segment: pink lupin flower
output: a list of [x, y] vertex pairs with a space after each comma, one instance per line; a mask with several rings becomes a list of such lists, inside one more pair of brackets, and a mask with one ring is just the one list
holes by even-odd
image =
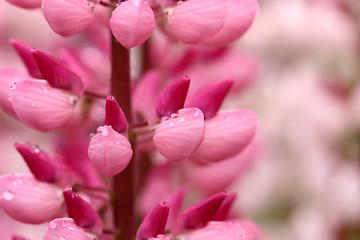
[[202, 113], [199, 109], [195, 108], [188, 108], [184, 109], [181, 109], [169, 119], [163, 119], [160, 124], [156, 128], [155, 133], [153, 137], [154, 144], [161, 154], [170, 160], [177, 162], [182, 160], [190, 156], [198, 147], [201, 143], [203, 139], [204, 135], [204, 117]]
[[145, 42], [149, 38], [155, 27], [155, 18], [154, 13], [150, 6], [143, 0], [127, 0], [129, 1], [121, 2], [119, 5], [112, 13], [110, 20], [110, 27], [112, 32], [114, 36], [125, 48], [129, 49], [133, 47], [137, 46]]
[[228, 10], [224, 26], [221, 29], [216, 35], [206, 40], [203, 44], [209, 46], [219, 47], [220, 46], [224, 46], [234, 41], [243, 35], [249, 28], [254, 20], [256, 15], [258, 11], [258, 4], [256, 0], [227, 0]]
[[98, 128], [98, 133], [94, 136], [92, 138], [89, 145], [88, 154], [91, 161], [97, 168], [104, 175], [109, 178], [115, 175], [124, 170], [130, 161], [133, 154], [132, 150], [131, 145], [126, 137], [117, 132], [110, 126], [102, 126]]
[[155, 237], [159, 235], [164, 233], [167, 220], [169, 212], [169, 206], [167, 202], [162, 202], [157, 205], [146, 215], [138, 229], [136, 236], [136, 240], [147, 240], [150, 238]]
[[103, 227], [102, 221], [96, 212], [90, 204], [83, 199], [77, 194], [73, 192], [71, 188], [65, 188], [63, 192], [64, 197], [68, 214], [69, 217], [74, 219], [74, 221], [77, 225], [95, 233], [96, 235], [100, 235], [102, 233]]
[[204, 41], [218, 33], [225, 23], [226, 15], [228, 10], [227, 1], [221, 0], [193, 0], [181, 2], [169, 16], [168, 19], [168, 25], [170, 33], [183, 43], [190, 44], [198, 44]]
[[61, 193], [61, 189], [54, 185], [42, 182], [39, 182], [30, 175], [5, 175], [0, 177], [0, 208], [11, 217], [18, 221], [26, 223], [31, 223], [35, 224], [44, 222], [60, 216], [63, 214], [63, 198]]
[[16, 82], [12, 87], [11, 91], [9, 91], [11, 95], [11, 101], [14, 111], [19, 119], [27, 126], [44, 132], [49, 131], [62, 125], [69, 119], [72, 114], [77, 97], [65, 91], [51, 87], [47, 81], [43, 80], [24, 80]]
[[29, 9], [37, 8], [41, 6], [41, 4], [42, 0], [5, 0], [12, 4], [19, 7]]
[[256, 134], [258, 123], [257, 117], [251, 110], [227, 110], [218, 112], [215, 116], [205, 121], [205, 136], [203, 141], [199, 148], [193, 154], [194, 159], [201, 162], [216, 162], [234, 156], [240, 152], [249, 144]]
[[44, 240], [53, 240], [66, 239], [87, 240], [92, 240], [96, 239], [96, 236], [90, 232], [81, 227], [77, 226], [72, 218], [59, 218], [52, 220], [48, 225], [46, 233], [44, 237]]
[[83, 30], [89, 25], [93, 18], [92, 7], [88, 0], [42, 0], [42, 9], [46, 20], [54, 32], [62, 36], [67, 36], [72, 35], [78, 33]]

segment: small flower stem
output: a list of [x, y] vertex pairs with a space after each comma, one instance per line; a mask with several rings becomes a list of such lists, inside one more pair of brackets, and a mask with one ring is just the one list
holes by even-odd
[[[113, 188], [113, 194], [112, 201], [114, 221], [114, 228], [119, 232], [116, 236], [116, 240], [133, 240], [135, 235], [135, 191], [134, 168], [134, 155], [130, 162], [124, 171], [114, 176], [112, 180]], [[126, 49], [112, 36], [111, 45], [112, 51], [111, 55], [112, 59], [111, 88], [111, 92], [113, 96], [118, 102], [124, 113], [131, 127], [132, 121], [131, 98], [130, 65], [130, 58], [129, 51]], [[135, 152], [135, 139], [130, 127], [129, 132], [129, 140], [132, 145], [134, 154]]]

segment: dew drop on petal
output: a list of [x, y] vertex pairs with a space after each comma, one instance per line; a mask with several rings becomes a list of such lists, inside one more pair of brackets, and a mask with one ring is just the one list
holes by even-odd
[[2, 193], [2, 198], [5, 200], [9, 201], [13, 199], [14, 197], [13, 193], [9, 190], [4, 190]]
[[170, 114], [172, 115], [169, 117], [174, 118], [178, 117], [178, 114], [176, 113], [172, 113], [174, 114]]
[[94, 133], [90, 133], [89, 136], [90, 140], [91, 139], [96, 135]]
[[109, 135], [109, 131], [108, 128], [103, 128], [102, 132], [101, 132], [103, 136], [108, 136]]
[[174, 126], [174, 122], [172, 122], [168, 125], [171, 127]]
[[53, 229], [57, 227], [57, 224], [53, 221], [51, 221], [48, 226], [49, 226], [50, 229]]
[[98, 127], [96, 131], [97, 133], [101, 133], [104, 129], [104, 128], [105, 127], [102, 126]]
[[179, 120], [180, 123], [185, 121], [185, 120], [182, 116]]
[[9, 101], [11, 101], [11, 93], [9, 93], [8, 98]]
[[68, 229], [72, 231], [75, 230], [75, 225], [71, 224], [72, 225], [69, 225]]
[[194, 117], [198, 117], [200, 115], [200, 111], [196, 111], [193, 115]]
[[35, 145], [34, 151], [35, 153], [39, 153], [40, 151], [40, 149], [38, 145]]
[[10, 87], [11, 90], [15, 90], [16, 88], [16, 82], [13, 82]]
[[66, 222], [64, 220], [62, 223], [63, 228], [64, 227], [66, 227]]

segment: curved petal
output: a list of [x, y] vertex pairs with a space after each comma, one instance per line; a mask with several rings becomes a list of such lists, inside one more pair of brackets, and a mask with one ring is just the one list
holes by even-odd
[[94, 164], [100, 172], [109, 178], [115, 175], [124, 170], [130, 161], [133, 153], [131, 146], [127, 138], [117, 132], [110, 126], [102, 126], [96, 135], [91, 139], [88, 151], [89, 158]]
[[198, 149], [194, 153], [194, 158], [201, 162], [207, 162], [205, 161], [216, 162], [231, 157], [241, 152], [252, 140], [256, 133], [258, 124], [258, 120], [255, 114], [248, 110], [229, 110], [225, 111], [221, 111], [212, 118], [205, 120], [205, 135], [204, 140]]
[[224, 25], [220, 31], [214, 36], [207, 40], [203, 43], [204, 45], [217, 47], [224, 46], [234, 41], [243, 35], [249, 28], [253, 22], [258, 11], [258, 4], [256, 0], [228, 0], [228, 11], [226, 20]]
[[48, 225], [46, 233], [44, 237], [44, 240], [76, 239], [77, 240], [92, 240], [97, 239], [95, 235], [76, 225], [73, 219], [69, 218], [59, 218], [52, 220]]
[[225, 22], [227, 11], [227, 0], [192, 0], [190, 1], [181, 2], [170, 15], [168, 18], [168, 24], [170, 33], [182, 42], [189, 44], [198, 44], [215, 35], [223, 26]]
[[31, 128], [46, 132], [58, 127], [65, 123], [70, 117], [73, 111], [74, 106], [76, 102], [76, 97], [66, 92], [59, 89], [52, 88], [46, 80], [25, 80], [17, 82], [13, 87], [11, 93], [11, 100], [14, 111], [20, 120], [26, 125]]
[[67, 36], [72, 35], [78, 33], [83, 30], [89, 25], [93, 18], [91, 7], [87, 0], [42, 0], [42, 8], [45, 18], [54, 32], [58, 34], [63, 36]]
[[8, 2], [16, 6], [27, 9], [31, 9], [40, 7], [41, 5], [42, 0], [5, 0]]
[[5, 175], [0, 178], [0, 208], [11, 217], [20, 222], [37, 224], [47, 221], [59, 216], [63, 213], [63, 199], [61, 189], [53, 185], [47, 183], [39, 182], [30, 175]]
[[115, 37], [125, 48], [129, 49], [133, 47], [137, 46], [145, 42], [149, 38], [153, 31], [155, 27], [155, 20], [154, 13], [150, 6], [146, 2], [142, 0], [130, 0], [123, 2], [113, 11], [110, 21], [110, 26], [111, 30]]
[[163, 120], [157, 127], [153, 139], [155, 145], [161, 154], [170, 160], [177, 162], [182, 160], [187, 157], [188, 157], [193, 153], [203, 140], [204, 134], [204, 117], [202, 113], [199, 109], [195, 108], [188, 108], [186, 109], [180, 109], [177, 114], [173, 114], [171, 118], [167, 120]]

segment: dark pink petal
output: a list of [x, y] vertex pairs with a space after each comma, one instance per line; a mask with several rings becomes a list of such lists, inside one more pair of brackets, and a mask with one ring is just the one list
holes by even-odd
[[13, 47], [17, 52], [21, 58], [25, 65], [30, 75], [35, 78], [42, 78], [42, 74], [38, 65], [31, 51], [33, 48], [23, 43], [16, 39], [12, 39], [10, 42]]
[[221, 192], [205, 199], [193, 205], [187, 209], [177, 214], [171, 227], [173, 233], [177, 233], [181, 232], [185, 230], [202, 228], [210, 221], [212, 220], [226, 196], [226, 192]]
[[96, 212], [90, 204], [83, 199], [70, 188], [63, 189], [63, 193], [68, 214], [69, 217], [74, 219], [74, 221], [77, 225], [95, 233], [95, 234], [99, 235], [102, 233], [103, 227], [102, 221]]
[[27, 9], [31, 9], [40, 7], [41, 5], [42, 0], [5, 0], [12, 4], [19, 7]]
[[91, 139], [88, 151], [88, 154], [90, 159], [100, 172], [109, 178], [119, 173], [124, 170], [130, 161], [132, 157], [133, 152], [130, 144], [127, 138], [115, 131], [109, 126], [103, 126], [95, 136]]
[[262, 238], [259, 231], [254, 223], [251, 224], [256, 227], [251, 228], [247, 225], [250, 225], [241, 221], [236, 221], [220, 222], [214, 221], [209, 223], [206, 227], [196, 230], [184, 236], [183, 240], [202, 240], [206, 239], [211, 240], [222, 240], [226, 239], [239, 240], [261, 240]]
[[17, 117], [14, 111], [11, 101], [11, 89], [17, 85], [13, 84], [18, 81], [31, 78], [26, 72], [20, 70], [8, 69], [0, 69], [0, 107], [7, 113], [11, 116], [15, 118], [17, 118]]
[[52, 88], [46, 80], [24, 80], [16, 83], [13, 87], [11, 93], [11, 100], [14, 111], [20, 120], [29, 127], [46, 132], [61, 126], [70, 118], [77, 98], [70, 94], [58, 89]]
[[235, 193], [231, 194], [226, 196], [226, 197], [221, 204], [217, 211], [212, 220], [215, 221], [223, 221], [227, 219], [228, 218], [228, 214], [237, 196], [237, 194]]
[[29, 240], [26, 238], [16, 234], [12, 234], [11, 237], [12, 240]]
[[169, 212], [169, 206], [167, 202], [161, 202], [156, 206], [146, 215], [138, 229], [136, 236], [136, 240], [147, 240], [152, 237], [156, 237], [158, 234], [162, 234], [164, 233], [167, 220]]
[[84, 85], [82, 79], [75, 73], [66, 67], [59, 60], [54, 57], [39, 50], [33, 48], [32, 53], [36, 60], [41, 71], [43, 78], [47, 80], [52, 87], [67, 90], [77, 95], [81, 95], [84, 90]]
[[225, 98], [234, 82], [234, 80], [226, 80], [218, 84], [201, 89], [192, 95], [185, 103], [185, 107], [197, 107], [203, 112], [205, 119], [213, 117], [217, 112], [219, 110], [224, 99]]
[[129, 49], [133, 47], [137, 46], [145, 42], [149, 38], [155, 27], [155, 20], [154, 13], [150, 6], [146, 2], [142, 0], [129, 0], [121, 3], [112, 13], [110, 20], [110, 27], [112, 32], [114, 36], [125, 48]]
[[203, 162], [209, 161], [210, 162], [216, 162], [234, 156], [243, 150], [251, 141], [255, 135], [257, 130], [258, 122], [257, 116], [252, 112], [248, 110], [228, 110], [218, 112], [216, 116], [205, 121], [205, 136], [203, 141], [199, 148], [195, 152], [193, 156]]
[[160, 118], [164, 116], [169, 116], [173, 113], [176, 113], [179, 109], [183, 108], [185, 102], [189, 87], [190, 83], [190, 79], [186, 76], [184, 77], [174, 81], [161, 92], [156, 101], [156, 113], [158, 116]]
[[58, 34], [63, 36], [67, 36], [75, 34], [80, 32], [86, 28], [89, 25], [93, 18], [92, 12], [92, 8], [87, 0], [42, 0], [42, 9], [46, 20], [49, 24], [53, 31]]
[[190, 156], [197, 148], [201, 143], [203, 139], [204, 133], [204, 118], [202, 113], [199, 109], [195, 108], [180, 109], [177, 114], [171, 118], [167, 120], [163, 120], [156, 128], [155, 133], [153, 139], [155, 145], [159, 151], [162, 155], [170, 160], [177, 162], [182, 160]]
[[73, 219], [69, 218], [58, 218], [53, 220], [48, 224], [48, 225], [46, 233], [44, 237], [44, 240], [70, 240], [74, 239], [79, 240], [92, 240], [97, 239], [95, 235], [76, 225]]
[[210, 46], [218, 47], [220, 46], [224, 46], [234, 41], [243, 35], [249, 28], [254, 20], [256, 15], [258, 11], [258, 4], [256, 0], [228, 0], [228, 11], [224, 26], [222, 28], [217, 34], [204, 42], [205, 45]]
[[187, 44], [198, 44], [215, 35], [223, 26], [225, 22], [227, 11], [227, 0], [192, 0], [190, 1], [185, 1], [180, 3], [170, 15], [168, 19], [169, 30], [171, 34], [181, 41]]
[[108, 125], [112, 127], [115, 131], [120, 132], [127, 130], [128, 126], [127, 120], [123, 112], [115, 98], [111, 96], [108, 96], [106, 100], [105, 111], [106, 116], [105, 117], [105, 125]]
[[30, 175], [12, 175], [4, 175], [0, 177], [0, 207], [7, 215], [20, 222], [37, 224], [48, 221], [63, 214], [63, 199], [60, 188], [50, 184], [38, 181]]

